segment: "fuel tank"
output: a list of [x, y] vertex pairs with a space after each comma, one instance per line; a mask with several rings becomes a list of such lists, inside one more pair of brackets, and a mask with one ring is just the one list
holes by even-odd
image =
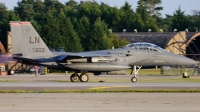
[[107, 71], [111, 71], [124, 70], [132, 67], [129, 67], [131, 66], [121, 64], [111, 63], [73, 63], [75, 64], [71, 64], [65, 65], [65, 67], [76, 70], [87, 71], [102, 71], [100, 72]]

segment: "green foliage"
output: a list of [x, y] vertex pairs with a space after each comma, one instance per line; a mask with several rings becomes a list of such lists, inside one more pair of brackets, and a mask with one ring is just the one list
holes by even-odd
[[193, 16], [188, 16], [189, 22], [189, 28], [188, 26], [189, 31], [195, 32], [199, 31], [200, 27], [200, 12], [199, 10], [199, 14], [191, 15]]
[[90, 18], [90, 22], [93, 23], [97, 20], [96, 19], [100, 17], [101, 16], [101, 12], [100, 7], [98, 3], [94, 1], [93, 2], [87, 1], [89, 2], [85, 2], [81, 4], [79, 9], [79, 13], [78, 17], [80, 17], [80, 18], [84, 16], [86, 16]]
[[0, 40], [4, 46], [6, 50], [7, 48], [7, 46], [5, 46], [7, 42], [7, 31], [8, 31], [10, 30], [9, 21], [19, 21], [19, 19], [18, 15], [13, 12], [14, 11], [8, 10], [7, 9], [7, 8], [4, 3], [0, 3]]
[[73, 25], [70, 20], [70, 18], [65, 17], [64, 13], [62, 13], [64, 14], [60, 13], [60, 18], [59, 16], [60, 20], [59, 23], [61, 27], [60, 29], [59, 27], [61, 35], [61, 39], [59, 39], [59, 43], [63, 43], [59, 45], [63, 45], [65, 50], [66, 51], [70, 52], [74, 51], [72, 52], [77, 52], [82, 51], [82, 47], [80, 42], [80, 38], [78, 38], [78, 36], [76, 32], [73, 27]]
[[79, 5], [78, 4], [77, 2], [73, 0], [68, 0], [70, 1], [66, 2], [66, 6], [72, 6], [70, 7], [75, 8]]
[[92, 28], [91, 30], [91, 25], [89, 21], [89, 18], [85, 16], [83, 16], [83, 17], [79, 19], [79, 22], [77, 26], [78, 27], [77, 30], [80, 40], [81, 38], [81, 43], [83, 43], [85, 44], [82, 44], [82, 46], [84, 49], [85, 50], [89, 50], [90, 43], [88, 42], [89, 40], [90, 35]]
[[100, 6], [101, 14], [101, 19], [105, 21], [107, 24], [109, 29], [110, 27], [111, 29], [112, 24], [112, 20], [113, 20], [111, 13], [111, 7], [109, 5], [105, 4], [102, 2]]
[[91, 27], [94, 30], [92, 31], [91, 32], [91, 33], [88, 39], [87, 39], [89, 43], [89, 46], [87, 46], [86, 50], [99, 50], [108, 49], [110, 48], [108, 36], [110, 32], [108, 31], [107, 24], [104, 22], [103, 22], [99, 17]]
[[0, 3], [0, 20], [2, 20], [5, 14], [6, 16], [7, 13], [7, 8], [4, 3]]
[[34, 13], [33, 7], [33, 3], [32, 5], [33, 1], [32, 3], [28, 2], [29, 1], [31, 0], [25, 1], [27, 0], [23, 0], [20, 2], [18, 2], [18, 6], [16, 7], [14, 7], [14, 12], [18, 14], [22, 22], [23, 21], [30, 20], [30, 19]]
[[189, 21], [188, 17], [184, 15], [184, 11], [181, 11], [180, 6], [178, 10], [177, 9], [173, 16], [172, 21], [172, 28], [174, 28], [175, 30], [175, 28], [179, 31], [183, 31], [189, 27]]
[[123, 28], [125, 28], [127, 32], [129, 32], [133, 31], [135, 26], [133, 25], [135, 24], [134, 21], [135, 23], [134, 18], [134, 13], [132, 9], [131, 10], [131, 5], [127, 2], [125, 2], [124, 6], [122, 6], [120, 10], [122, 11], [123, 15], [121, 20], [122, 22]]
[[121, 38], [120, 40], [119, 36], [115, 35], [116, 34], [111, 34], [109, 37], [109, 41], [111, 42], [111, 46], [115, 48], [120, 48], [130, 43], [131, 42], [127, 41], [125, 38]]
[[149, 29], [150, 29], [155, 32], [159, 31], [159, 29], [156, 23], [156, 19], [153, 18], [150, 14], [147, 9], [147, 7], [144, 1], [142, 0], [141, 0], [137, 3], [139, 4], [136, 10], [136, 14], [141, 17], [141, 21], [144, 25], [141, 27], [139, 31], [142, 31], [147, 32], [148, 30]]
[[150, 15], [158, 17], [161, 16], [161, 12], [160, 14], [159, 11], [163, 10], [163, 7], [159, 6], [157, 8], [157, 5], [160, 5], [162, 2], [162, 0], [143, 0], [148, 12]]
[[124, 28], [122, 22], [122, 15], [123, 15], [121, 11], [116, 7], [113, 7], [111, 10], [111, 15], [113, 19], [112, 22], [112, 26], [111, 27], [114, 32], [118, 31], [116, 32], [122, 32]]
[[41, 37], [43, 37], [44, 40], [48, 47], [49, 46], [51, 48], [57, 48], [59, 44], [60, 44], [58, 39], [56, 38], [59, 38], [60, 34], [59, 29], [59, 23], [55, 17], [54, 17], [52, 12], [54, 11], [50, 11], [45, 14], [44, 15], [43, 19], [44, 17], [44, 19]]
[[35, 13], [42, 13], [45, 6], [42, 1], [43, 0], [35, 0], [35, 3], [33, 3], [33, 8]]
[[109, 49], [114, 46], [116, 48], [121, 47], [130, 42], [125, 39], [121, 39], [117, 36], [108, 31], [111, 29], [113, 33], [114, 32], [122, 32], [124, 28], [128, 32], [133, 32], [135, 28], [139, 32], [147, 32], [149, 28], [154, 32], [158, 32], [160, 28], [166, 31], [172, 31], [176, 27], [179, 31], [184, 30], [187, 28], [191, 31], [196, 31], [197, 28], [200, 28], [200, 14], [197, 10], [194, 15], [188, 16], [184, 15], [180, 8], [172, 15], [166, 15], [166, 18], [162, 19], [160, 12], [164, 8], [159, 5], [163, 2], [160, 0], [138, 0], [138, 5], [135, 11], [132, 8], [131, 3], [125, 2], [123, 6], [119, 8], [117, 7], [112, 7], [102, 2], [99, 5], [95, 0], [91, 1], [85, 1], [77, 2], [74, 0], [68, 0], [64, 5], [58, 0], [22, 0], [17, 2], [17, 6], [12, 10], [8, 10], [4, 3], [0, 3], [0, 40], [5, 46], [6, 42], [7, 33], [10, 29], [9, 25], [9, 21], [31, 21], [33, 25], [50, 49], [51, 48], [58, 49], [58, 47], [64, 47], [65, 51], [73, 51], [73, 52], [105, 49]]

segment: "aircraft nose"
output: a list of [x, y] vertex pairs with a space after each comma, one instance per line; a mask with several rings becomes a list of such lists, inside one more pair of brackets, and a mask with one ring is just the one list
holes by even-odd
[[189, 58], [182, 56], [182, 57], [178, 59], [178, 65], [187, 66], [193, 66], [198, 64], [198, 62]]

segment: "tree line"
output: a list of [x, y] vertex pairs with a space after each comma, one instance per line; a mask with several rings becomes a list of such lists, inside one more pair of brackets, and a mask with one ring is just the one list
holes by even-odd
[[10, 31], [9, 21], [31, 21], [33, 25], [42, 38], [45, 42], [49, 48], [53, 48], [58, 49], [58, 47], [64, 47], [64, 51], [74, 52], [95, 50], [110, 49], [114, 46], [116, 48], [121, 47], [129, 43], [125, 38], [121, 39], [116, 35], [111, 32], [122, 32], [124, 28], [128, 32], [133, 32], [135, 28], [139, 32], [147, 32], [149, 28], [154, 32], [159, 32], [161, 28], [164, 32], [168, 32], [172, 31], [176, 29], [180, 31], [187, 29], [194, 32], [200, 28], [200, 12], [198, 11], [192, 15], [185, 15], [180, 6], [173, 15], [166, 15], [166, 18], [162, 18], [160, 11], [164, 9], [160, 5], [162, 2], [162, 0], [138, 0], [137, 7], [134, 11], [131, 7], [132, 7], [130, 3], [126, 2], [120, 8], [116, 7], [112, 7], [102, 2], [100, 4], [95, 1], [83, 1], [77, 2], [74, 0], [69, 0], [64, 4], [57, 0], [22, 0], [17, 3], [13, 10], [8, 10], [4, 3], [0, 3], [0, 41], [5, 45], [6, 43], [7, 31]]

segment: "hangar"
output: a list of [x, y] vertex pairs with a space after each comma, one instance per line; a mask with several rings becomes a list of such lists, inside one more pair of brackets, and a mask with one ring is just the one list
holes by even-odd
[[182, 31], [180, 32], [112, 32], [117, 35], [121, 38], [125, 38], [132, 43], [139, 42], [147, 42], [155, 44], [159, 46], [172, 53], [181, 55], [186, 56], [195, 60], [198, 61], [200, 60], [200, 38], [197, 37], [200, 37], [200, 32], [192, 32]]
[[13, 70], [14, 71], [22, 72], [26, 72], [30, 70], [31, 66], [22, 64], [21, 63], [17, 63], [15, 59], [14, 61], [12, 58], [12, 49], [11, 45], [12, 45], [11, 37], [11, 33], [9, 32], [7, 32], [7, 41], [6, 45], [3, 45], [0, 41], [0, 75], [14, 74]]
[[6, 51], [2, 43], [0, 41], [0, 53], [6, 53]]

